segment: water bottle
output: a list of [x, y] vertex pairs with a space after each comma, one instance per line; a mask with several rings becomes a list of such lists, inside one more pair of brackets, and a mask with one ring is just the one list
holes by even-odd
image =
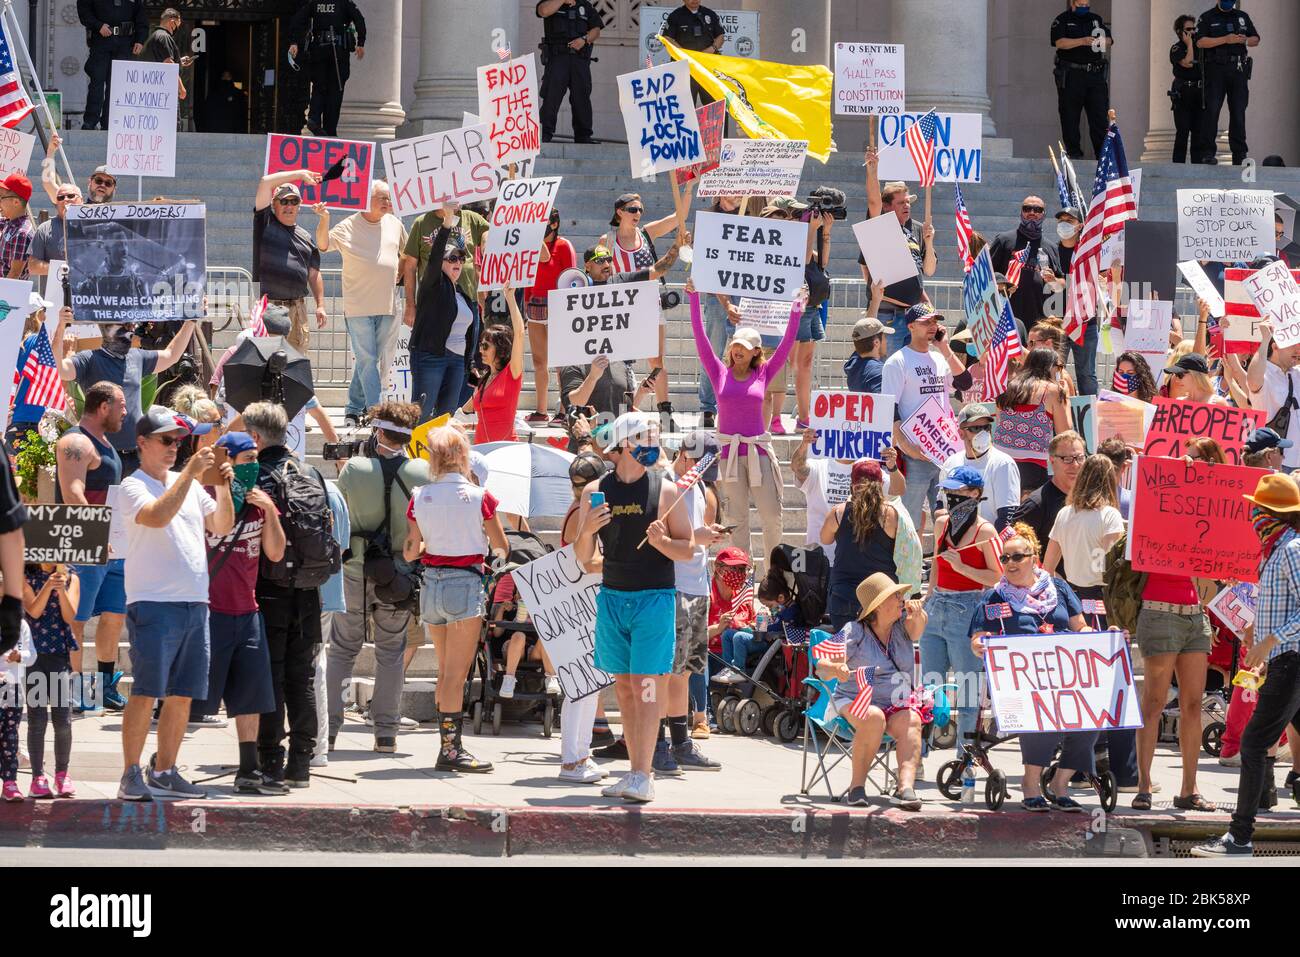
[[1050, 263], [1047, 255], [1044, 249], [1040, 248], [1037, 253], [1037, 264], [1040, 271], [1049, 268]]
[[973, 764], [967, 764], [962, 773], [962, 783], [960, 803], [964, 805], [973, 805], [975, 802], [975, 776]]
[[768, 610], [761, 606], [756, 615], [756, 631], [760, 633], [766, 632], [768, 628]]

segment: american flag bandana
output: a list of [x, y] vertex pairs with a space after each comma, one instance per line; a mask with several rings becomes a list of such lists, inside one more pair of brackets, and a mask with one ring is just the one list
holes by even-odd
[[1122, 373], [1117, 370], [1113, 373], [1112, 385], [1113, 391], [1125, 395], [1131, 395], [1133, 390], [1135, 377], [1133, 373]]

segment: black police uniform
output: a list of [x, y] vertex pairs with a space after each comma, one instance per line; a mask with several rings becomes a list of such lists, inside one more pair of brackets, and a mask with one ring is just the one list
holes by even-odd
[[[1108, 65], [1105, 55], [1090, 45], [1056, 51], [1054, 75], [1058, 91], [1058, 104], [1063, 142], [1068, 155], [1073, 158], [1083, 158], [1079, 126], [1080, 111], [1085, 111], [1095, 158], [1100, 156], [1107, 128], [1108, 98]], [[1054, 45], [1059, 40], [1097, 36], [1099, 29], [1109, 40], [1111, 32], [1100, 16], [1092, 12], [1082, 13], [1071, 10], [1058, 15], [1051, 24], [1050, 41]]]
[[1170, 60], [1173, 72], [1173, 79], [1169, 93], [1175, 128], [1175, 139], [1172, 158], [1173, 163], [1186, 163], [1189, 142], [1192, 147], [1192, 163], [1200, 162], [1197, 146], [1201, 134], [1199, 128], [1203, 106], [1203, 89], [1202, 72], [1197, 51], [1193, 50], [1193, 67], [1184, 67], [1180, 65], [1187, 52], [1187, 45], [1181, 41], [1171, 45]]
[[[1229, 144], [1234, 165], [1241, 164], [1248, 154], [1245, 118], [1249, 97], [1249, 81], [1251, 73], [1251, 62], [1246, 44], [1227, 44], [1201, 51], [1204, 74], [1204, 112], [1201, 118], [1199, 144], [1193, 148], [1194, 162], [1214, 163], [1219, 118], [1225, 97], [1229, 107]], [[1224, 11], [1217, 7], [1201, 15], [1197, 23], [1196, 40], [1239, 34], [1249, 37], [1259, 37], [1258, 33], [1249, 15], [1240, 10]]]
[[[350, 74], [350, 53], [358, 47], [365, 47], [366, 29], [364, 18], [352, 0], [309, 0], [294, 16], [289, 28], [289, 35], [299, 48], [299, 56], [307, 59], [312, 90], [308, 111], [307, 125], [316, 135], [337, 136], [337, 127], [343, 100], [343, 91]], [[355, 43], [347, 28], [350, 24], [356, 28]]]
[[577, 0], [571, 4], [562, 6], [553, 14], [544, 17], [539, 10], [543, 2], [536, 3], [535, 13], [543, 19], [544, 36], [540, 45], [544, 67], [541, 91], [542, 101], [540, 115], [544, 142], [549, 142], [554, 134], [560, 107], [567, 93], [570, 101], [575, 142], [591, 142], [593, 131], [591, 60], [591, 46], [585, 43], [577, 52], [568, 47], [573, 40], [583, 37], [593, 29], [603, 29], [603, 19], [590, 0]]
[[[712, 52], [716, 41], [720, 38], [725, 38], [725, 32], [720, 19], [714, 11], [702, 5], [693, 13], [683, 5], [673, 10], [665, 19], [660, 35], [669, 39], [681, 49], [701, 52], [705, 51]], [[712, 102], [715, 98], [701, 87], [692, 76], [691, 83], [692, 96], [697, 104]]]
[[[87, 31], [88, 56], [84, 70], [89, 79], [82, 129], [108, 128], [112, 60], [132, 60], [134, 44], [144, 44], [148, 33], [148, 22], [142, 0], [77, 0], [78, 18]], [[106, 25], [113, 31], [108, 37], [101, 36], [101, 28]]]

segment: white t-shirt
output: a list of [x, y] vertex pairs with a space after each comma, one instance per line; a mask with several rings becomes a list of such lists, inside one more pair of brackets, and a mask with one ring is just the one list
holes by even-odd
[[[708, 546], [697, 546], [691, 561], [674, 561], [675, 581], [676, 590], [685, 595], [695, 597], [710, 595], [710, 583], [708, 567]], [[685, 493], [686, 500], [682, 507], [689, 516], [692, 528], [698, 528], [703, 525], [707, 503], [707, 497], [702, 483], [698, 482]]]
[[[1258, 392], [1250, 392], [1249, 397], [1251, 408], [1265, 411], [1266, 421], [1271, 420], [1285, 403], [1288, 392], [1288, 374], [1272, 362], [1268, 360], [1265, 364], [1265, 374], [1263, 388]], [[1283, 450], [1283, 466], [1288, 469], [1300, 468], [1300, 443], [1296, 443], [1289, 448]], [[1292, 408], [1286, 438], [1295, 443], [1300, 436], [1300, 427], [1297, 423], [1297, 410]], [[1294, 399], [1300, 404], [1300, 378], [1293, 369], [1289, 374], [1295, 382]]]
[[1008, 454], [991, 447], [984, 455], [978, 458], [968, 458], [964, 450], [946, 459], [941, 469], [941, 480], [945, 479], [956, 469], [963, 466], [973, 469], [984, 477], [984, 499], [979, 506], [980, 516], [991, 523], [996, 523], [998, 509], [1019, 507], [1021, 495], [1019, 468]]
[[473, 320], [473, 316], [463, 297], [456, 295], [457, 315], [449, 331], [445, 346], [446, 351], [464, 357], [466, 345], [466, 337]]
[[900, 421], [907, 421], [929, 398], [934, 397], [944, 408], [948, 408], [953, 377], [946, 359], [938, 350], [932, 349], [927, 353], [921, 353], [908, 346], [896, 351], [887, 358], [883, 366], [882, 379], [883, 394], [895, 396], [897, 415]]
[[[807, 527], [805, 539], [807, 545], [820, 545], [820, 533], [827, 516], [835, 505], [845, 502], [849, 498], [852, 464], [829, 459], [810, 459], [807, 463], [809, 471], [808, 478], [799, 486], [806, 499]], [[822, 545], [828, 560], [833, 561], [836, 545]]]
[[370, 223], [358, 212], [335, 225], [329, 232], [330, 246], [340, 251], [343, 261], [343, 295], [345, 318], [392, 314], [394, 310], [394, 297], [400, 254], [406, 243], [407, 233], [400, 219], [392, 214], [385, 214], [378, 223]]
[[1125, 527], [1123, 519], [1118, 509], [1108, 505], [1096, 510], [1076, 511], [1073, 506], [1067, 505], [1062, 507], [1055, 520], [1049, 539], [1057, 542], [1062, 552], [1062, 564], [1066, 580], [1073, 585], [1083, 587], [1100, 586], [1103, 582], [1105, 554], [1101, 547], [1102, 539], [1107, 535], [1122, 533]]
[[135, 520], [137, 513], [144, 507], [157, 500], [180, 477], [180, 473], [167, 472], [165, 485], [141, 471], [137, 471], [122, 481], [118, 502], [127, 528], [127, 549], [125, 559], [125, 587], [128, 603], [143, 601], [170, 602], [208, 602], [208, 566], [204, 519], [217, 509], [216, 501], [196, 482], [191, 482], [182, 506], [170, 522], [163, 528], [146, 527]]

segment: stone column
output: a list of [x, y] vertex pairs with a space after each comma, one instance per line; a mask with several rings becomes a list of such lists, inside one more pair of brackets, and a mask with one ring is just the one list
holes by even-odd
[[[796, 3], [789, 0], [743, 0], [738, 4], [730, 4], [734, 8], [758, 11], [760, 16], [760, 56], [763, 60], [792, 64], [833, 64], [833, 51], [830, 27], [830, 0], [802, 0]], [[679, 5], [679, 0], [655, 0], [660, 5]], [[712, 8], [719, 9], [725, 4], [713, 3]]]
[[[1150, 0], [1150, 17], [1148, 89], [1149, 124], [1140, 161], [1167, 163], [1171, 161], [1175, 132], [1170, 100], [1167, 94], [1172, 82], [1172, 67], [1169, 61], [1169, 50], [1175, 39], [1172, 28], [1175, 18], [1188, 10], [1187, 5], [1176, 0]], [[1191, 145], [1189, 141], [1188, 157], [1190, 161]], [[1192, 139], [1194, 143], [1196, 134], [1194, 129]]]
[[462, 113], [477, 111], [477, 67], [497, 60], [492, 44], [498, 35], [510, 43], [516, 55], [531, 51], [522, 49], [518, 28], [520, 7], [517, 0], [423, 0], [421, 7], [420, 70], [415, 86], [416, 101], [407, 115], [407, 124], [402, 133], [410, 136], [462, 126]]
[[985, 0], [963, 3], [958, 12], [948, 0], [893, 0], [891, 9], [894, 41], [905, 45], [907, 107], [909, 111], [933, 109], [943, 112], [983, 114], [983, 136], [992, 138], [996, 132], [990, 113], [992, 105], [988, 93], [987, 59], [988, 51], [988, 9]]
[[346, 87], [339, 125], [339, 135], [343, 138], [366, 140], [393, 139], [396, 129], [406, 118], [400, 100], [401, 64], [402, 5], [397, 2], [368, 5], [365, 11], [367, 34], [364, 59], [352, 58], [350, 78]]

